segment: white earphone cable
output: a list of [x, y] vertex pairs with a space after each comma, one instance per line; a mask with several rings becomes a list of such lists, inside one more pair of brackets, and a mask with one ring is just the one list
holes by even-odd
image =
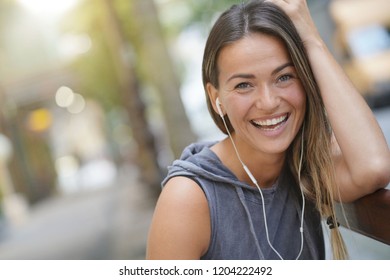
[[[227, 125], [223, 114], [219, 104], [218, 98], [216, 101], [219, 114], [222, 120], [224, 125], [232, 144], [238, 159], [246, 173], [257, 188], [261, 196], [262, 204], [263, 211], [264, 223], [266, 234], [267, 241], [270, 247], [279, 258], [283, 261], [283, 258], [277, 250], [275, 249], [270, 241], [268, 227], [266, 212], [265, 205], [265, 200], [263, 194], [259, 185], [256, 179], [253, 175], [249, 169], [243, 162], [238, 152], [237, 148], [229, 130]], [[302, 211], [301, 215], [300, 228], [299, 227], [301, 240], [300, 250], [295, 260], [299, 259], [299, 258], [303, 250], [303, 225], [304, 221], [305, 201], [303, 190], [301, 184], [300, 178], [301, 168], [303, 156], [303, 138], [304, 128], [303, 126], [302, 133], [301, 150], [299, 166], [298, 174], [299, 184], [301, 192], [302, 200]]]

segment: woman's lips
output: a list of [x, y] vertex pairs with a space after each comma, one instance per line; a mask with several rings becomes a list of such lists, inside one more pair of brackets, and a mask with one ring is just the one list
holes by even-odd
[[256, 127], [265, 130], [270, 130], [268, 131], [276, 130], [287, 121], [290, 115], [291, 114], [287, 113], [286, 114], [276, 117], [267, 119], [257, 120], [251, 120], [251, 123]]

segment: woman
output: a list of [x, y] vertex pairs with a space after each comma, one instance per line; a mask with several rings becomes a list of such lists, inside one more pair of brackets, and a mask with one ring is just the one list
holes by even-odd
[[212, 143], [195, 143], [187, 148], [180, 159], [171, 166], [156, 208], [149, 235], [147, 259], [325, 259], [321, 218], [327, 218], [332, 234], [333, 257], [337, 259], [347, 258], [347, 254], [339, 232], [334, 207], [334, 201], [350, 202], [387, 185], [390, 179], [390, 155], [386, 141], [370, 109], [332, 57], [316, 30], [305, 0], [258, 0], [232, 7], [220, 16], [211, 31], [205, 47], [202, 72], [208, 108], [218, 127], [229, 137], [221, 141]]

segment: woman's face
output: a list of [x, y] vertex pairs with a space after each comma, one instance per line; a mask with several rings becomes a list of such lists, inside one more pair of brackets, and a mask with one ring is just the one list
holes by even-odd
[[228, 115], [231, 123], [235, 130], [234, 138], [242, 148], [256, 149], [265, 153], [284, 153], [291, 143], [299, 130], [305, 116], [306, 98], [303, 88], [287, 51], [282, 42], [274, 37], [256, 32], [222, 49], [218, 58], [219, 80], [219, 90], [209, 84], [207, 88], [212, 101], [218, 96], [224, 113]]

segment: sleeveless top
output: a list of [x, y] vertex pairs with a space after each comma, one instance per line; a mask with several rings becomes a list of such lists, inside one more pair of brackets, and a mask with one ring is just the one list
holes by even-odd
[[[207, 199], [209, 208], [211, 224], [211, 236], [208, 250], [201, 259], [213, 259], [217, 260], [228, 259], [242, 260], [257, 259], [280, 259], [268, 244], [266, 236], [261, 196], [257, 188], [240, 181], [236, 177], [220, 160], [210, 148], [215, 142], [191, 144], [184, 150], [180, 159], [173, 162], [172, 166], [168, 167], [168, 174], [162, 183], [163, 187], [169, 179], [176, 176], [184, 176], [192, 179], [201, 187]], [[283, 259], [296, 259], [301, 245], [300, 225], [301, 211], [301, 197], [299, 189], [288, 168], [284, 168], [274, 186], [262, 190], [264, 197], [269, 237], [272, 246], [279, 252]], [[303, 249], [300, 259], [325, 259], [325, 250], [320, 215], [312, 203], [306, 200], [304, 216], [304, 226]]]

